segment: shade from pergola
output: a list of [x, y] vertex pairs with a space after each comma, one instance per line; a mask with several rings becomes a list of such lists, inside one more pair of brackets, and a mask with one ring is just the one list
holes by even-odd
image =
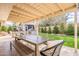
[[71, 12], [75, 11], [77, 8], [76, 9], [76, 4], [74, 3], [45, 3], [47, 4], [42, 3], [38, 3], [34, 4], [36, 3], [31, 3], [27, 4], [21, 3], [23, 4], [14, 4], [12, 7], [12, 9], [7, 19], [7, 20], [17, 22], [26, 22], [34, 20], [39, 20], [43, 18], [54, 17], [58, 15], [60, 15], [64, 13]]

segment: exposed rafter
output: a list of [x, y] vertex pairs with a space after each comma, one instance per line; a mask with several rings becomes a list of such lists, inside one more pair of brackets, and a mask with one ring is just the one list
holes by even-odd
[[21, 6], [14, 6], [13, 9], [16, 9], [26, 13], [30, 14], [34, 16], [40, 16], [38, 15], [37, 15], [33, 13], [30, 12], [32, 11], [24, 10], [26, 9], [19, 7]]
[[31, 18], [19, 15], [11, 13], [10, 15], [22, 18], [26, 18], [26, 20], [29, 19], [34, 19], [32, 18]]
[[[36, 8], [46, 14], [49, 14], [51, 11], [48, 9], [47, 9], [45, 4], [29, 4], [32, 6]], [[38, 8], [38, 6], [39, 6], [39, 7]]]
[[32, 9], [33, 10], [34, 10], [42, 14], [42, 15], [46, 15], [46, 14], [33, 6], [32, 6], [29, 4], [23, 4], [26, 6]]
[[48, 4], [44, 4], [40, 3], [42, 4], [37, 3], [39, 4], [35, 4], [31, 3], [33, 4], [18, 4], [14, 5], [9, 17], [8, 18], [10, 21], [12, 19], [13, 22], [14, 20], [18, 22], [22, 22], [20, 21], [24, 22], [28, 22], [34, 20], [41, 20], [43, 18], [48, 18], [57, 16], [65, 13], [71, 11], [75, 11], [76, 7], [76, 4], [63, 4], [65, 3], [61, 4], [56, 3], [58, 4], [55, 3], [53, 4], [46, 3]]
[[19, 16], [20, 14], [21, 16], [27, 18], [25, 17], [29, 18], [33, 18], [33, 17], [20, 13], [12, 10], [11, 13], [11, 14], [15, 14]]
[[76, 6], [76, 4], [72, 5], [74, 6], [69, 7], [66, 9], [64, 10], [68, 10], [77, 9]]
[[[19, 16], [13, 15], [11, 13], [10, 18], [7, 19], [10, 20], [10, 19], [15, 22], [15, 21], [19, 22], [27, 22], [29, 20], [27, 19], [32, 20], [32, 19], [26, 18], [28, 19], [21, 17], [17, 17]], [[17, 20], [15, 20], [15, 19], [16, 19]]]
[[59, 4], [56, 5], [62, 10], [62, 12], [66, 13], [65, 12], [65, 11], [61, 5]]

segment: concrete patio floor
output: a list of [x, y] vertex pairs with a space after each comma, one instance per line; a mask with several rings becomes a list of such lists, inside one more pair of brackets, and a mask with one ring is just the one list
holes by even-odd
[[[13, 38], [10, 37], [12, 36], [8, 36], [7, 34], [7, 36], [3, 38], [4, 37], [0, 37], [0, 56], [11, 56], [10, 47], [9, 42], [10, 44], [10, 42]], [[70, 47], [64, 46], [63, 46], [60, 53], [60, 56], [79, 56], [79, 49], [77, 50], [77, 54], [75, 54], [74, 50], [75, 49]], [[15, 55], [16, 56], [19, 54], [15, 51], [13, 51], [14, 53], [13, 57]]]
[[60, 53], [60, 56], [79, 56], [79, 49], [77, 49], [77, 53], [76, 54], [74, 48], [69, 47], [65, 46], [63, 46]]

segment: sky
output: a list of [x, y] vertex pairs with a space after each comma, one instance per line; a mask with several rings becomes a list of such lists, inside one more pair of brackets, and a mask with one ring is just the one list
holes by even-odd
[[[73, 13], [68, 13], [67, 16], [67, 23], [74, 23], [74, 15], [76, 15], [72, 12]], [[77, 21], [79, 24], [79, 18], [78, 20], [79, 16], [78, 15], [77, 17]], [[79, 11], [78, 14], [79, 15]]]

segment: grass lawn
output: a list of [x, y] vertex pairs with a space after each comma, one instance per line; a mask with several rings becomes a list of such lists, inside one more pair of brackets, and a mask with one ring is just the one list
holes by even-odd
[[[39, 35], [43, 37], [48, 38], [50, 40], [64, 40], [65, 41], [64, 46], [74, 47], [74, 36], [60, 36], [53, 34], [40, 33]], [[78, 41], [79, 44], [79, 40], [79, 37], [78, 40]], [[78, 44], [78, 49], [79, 47], [79, 45]]]

